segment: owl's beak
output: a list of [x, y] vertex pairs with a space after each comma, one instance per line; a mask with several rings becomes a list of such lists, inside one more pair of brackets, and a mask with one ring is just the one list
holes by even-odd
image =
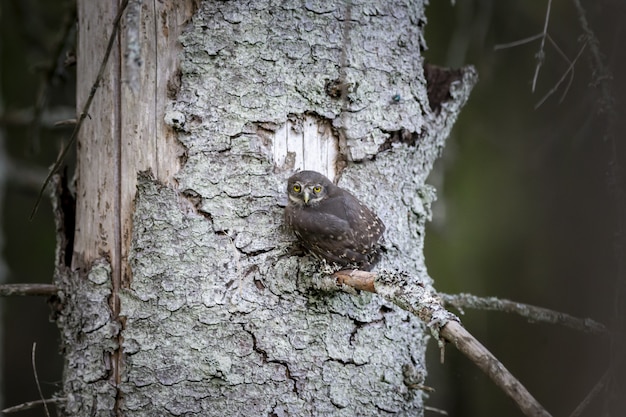
[[310, 199], [310, 192], [307, 190], [304, 191], [303, 199], [305, 204], [309, 204], [308, 203]]

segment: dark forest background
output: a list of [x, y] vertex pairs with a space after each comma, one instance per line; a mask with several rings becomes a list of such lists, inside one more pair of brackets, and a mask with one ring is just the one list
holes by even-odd
[[[454, 68], [469, 64], [476, 65], [480, 79], [429, 182], [437, 187], [439, 197], [426, 238], [426, 263], [439, 291], [450, 293], [464, 292], [510, 299], [594, 319], [623, 331], [626, 314], [626, 246], [624, 201], [626, 62], [626, 3], [617, 0], [581, 1], [460, 0], [431, 2], [427, 10], [426, 40], [430, 48], [425, 54], [430, 63]], [[45, 198], [33, 222], [28, 219], [47, 171], [72, 129], [53, 125], [57, 121], [75, 117], [75, 67], [71, 65], [76, 29], [75, 2], [64, 0], [0, 0], [0, 150], [1, 278], [10, 283], [51, 282], [55, 237], [50, 204]], [[493, 352], [554, 416], [568, 416], [609, 369], [615, 372], [582, 416], [626, 415], [623, 360], [626, 350], [619, 337], [591, 335], [543, 323], [534, 323], [506, 313], [466, 310], [462, 318], [466, 327]], [[2, 408], [39, 398], [30, 361], [33, 343], [37, 344], [37, 370], [46, 398], [59, 389], [62, 369], [56, 326], [49, 321], [50, 310], [44, 298], [12, 297], [1, 299], [2, 335]], [[446, 348], [445, 363], [439, 364], [439, 352], [435, 342], [431, 343], [427, 384], [435, 389], [426, 403], [453, 416], [518, 416], [522, 413], [479, 370], [451, 347]], [[496, 50], [496, 45], [507, 45], [543, 34], [549, 3], [550, 13], [542, 59], [534, 93], [532, 88], [541, 48], [541, 38]], [[585, 32], [578, 6], [582, 7], [597, 44]], [[17, 414], [21, 416], [44, 416], [42, 408]], [[600, 51], [601, 65], [594, 59], [594, 51]], [[72, 173], [72, 156], [66, 160]]]

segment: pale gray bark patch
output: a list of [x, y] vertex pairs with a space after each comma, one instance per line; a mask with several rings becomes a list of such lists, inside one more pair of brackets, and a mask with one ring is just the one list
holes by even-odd
[[65, 415], [77, 416], [81, 415], [108, 416], [113, 412], [116, 396], [116, 388], [110, 383], [111, 359], [113, 353], [118, 347], [117, 339], [120, 329], [119, 323], [111, 320], [111, 314], [108, 302], [111, 295], [111, 268], [105, 261], [95, 263], [89, 273], [84, 275], [78, 272], [56, 273], [55, 284], [58, 289], [56, 320], [61, 332], [62, 350], [66, 363], [63, 380], [63, 392], [66, 400], [58, 406]]
[[[144, 176], [140, 177], [135, 219], [136, 228], [131, 263], [133, 270], [132, 289], [122, 294], [122, 315], [126, 317], [123, 339], [126, 373], [122, 388], [125, 410], [136, 415], [152, 415], [157, 410], [166, 410], [172, 415], [198, 414], [203, 415], [385, 415], [420, 410], [421, 395], [404, 384], [402, 366], [421, 364], [423, 357], [423, 340], [421, 324], [402, 311], [395, 311], [372, 295], [321, 294], [309, 293], [309, 282], [315, 266], [307, 261], [301, 274], [297, 274], [300, 258], [286, 256], [280, 224], [281, 209], [273, 209], [272, 231], [264, 231], [282, 242], [283, 248], [250, 256], [240, 252], [231, 236], [213, 230], [206, 217], [180, 210], [185, 201], [176, 192]], [[256, 236], [256, 227], [249, 223], [250, 233]], [[251, 221], [244, 216], [241, 221]]]
[[[427, 101], [420, 51], [425, 48], [421, 31], [425, 20], [420, 2], [364, 2], [352, 5], [350, 13], [349, 42], [344, 39], [347, 1], [329, 2], [320, 8], [307, 3], [304, 10], [300, 1], [273, 2], [262, 1], [242, 6], [241, 2], [204, 2], [191, 28], [181, 39], [186, 55], [183, 71], [188, 82], [194, 85], [194, 89], [182, 89], [177, 102], [188, 114], [186, 129], [197, 134], [206, 133], [213, 137], [213, 141], [189, 143], [195, 135], [181, 138], [185, 144], [197, 149], [220, 150], [228, 145], [228, 136], [240, 134], [250, 122], [274, 122], [282, 126], [289, 114], [312, 112], [332, 121], [335, 127], [343, 131], [347, 141], [345, 150], [352, 161], [373, 157], [390, 132], [405, 128], [412, 132], [422, 132], [424, 105]], [[345, 100], [330, 97], [326, 90], [327, 83], [339, 79], [343, 71], [350, 92]], [[229, 15], [238, 15], [237, 21], [227, 20]], [[401, 98], [400, 106], [393, 98], [397, 96]], [[340, 67], [344, 52], [346, 62]]]

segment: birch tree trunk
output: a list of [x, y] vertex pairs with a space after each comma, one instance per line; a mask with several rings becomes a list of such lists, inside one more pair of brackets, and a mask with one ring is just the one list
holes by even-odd
[[[424, 10], [421, 1], [259, 1], [145, 2], [134, 0], [123, 13], [120, 33], [78, 141], [75, 237], [60, 212], [56, 282], [60, 289], [58, 316], [66, 362], [63, 384], [64, 415], [343, 416], [422, 415], [424, 397], [417, 387], [424, 377], [425, 325], [372, 294], [323, 293], [314, 289], [321, 270], [312, 257], [292, 255], [293, 238], [283, 225], [286, 178], [300, 168], [320, 171], [350, 190], [377, 212], [387, 226], [381, 268], [405, 270], [429, 283], [422, 252], [424, 231], [434, 193], [424, 182], [476, 77], [471, 69], [452, 73], [422, 69]], [[79, 1], [78, 110], [82, 108], [97, 73], [118, 7], [111, 2]], [[438, 83], [427, 86], [426, 74]]]

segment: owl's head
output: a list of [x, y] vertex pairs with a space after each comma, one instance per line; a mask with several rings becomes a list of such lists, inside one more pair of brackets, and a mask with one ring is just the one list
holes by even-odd
[[318, 172], [312, 171], [302, 171], [295, 174], [288, 179], [288, 195], [290, 202], [294, 203], [300, 206], [314, 206], [327, 197], [330, 190], [334, 185], [330, 180]]

